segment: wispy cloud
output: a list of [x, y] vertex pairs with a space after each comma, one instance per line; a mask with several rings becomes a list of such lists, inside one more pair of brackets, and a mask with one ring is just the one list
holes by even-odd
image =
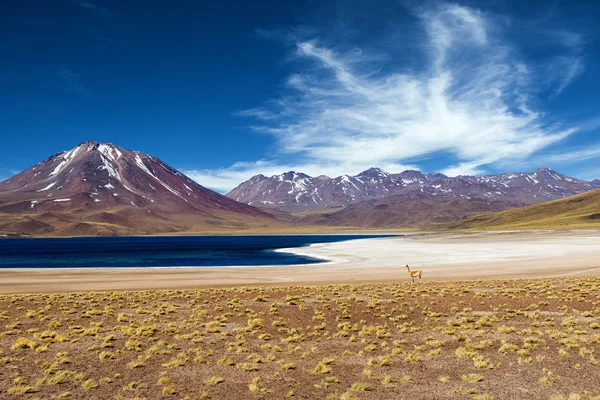
[[[195, 174], [200, 182], [219, 189], [229, 189], [262, 167], [274, 172], [280, 172], [288, 168], [335, 175], [339, 171], [353, 173], [372, 166], [379, 166], [395, 172], [403, 165], [417, 163], [433, 154], [448, 154], [447, 160], [456, 160], [441, 170], [450, 175], [483, 173], [488, 166], [501, 162], [521, 161], [574, 133], [577, 129], [546, 122], [544, 112], [534, 108], [537, 82], [532, 78], [532, 68], [520, 55], [518, 49], [503, 37], [502, 27], [482, 11], [463, 6], [444, 4], [417, 14], [422, 30], [415, 40], [421, 41], [424, 51], [422, 68], [407, 72], [402, 59], [392, 59], [382, 68], [384, 58], [360, 48], [342, 48], [316, 37], [295, 42], [294, 55], [299, 67], [285, 82], [287, 91], [282, 97], [242, 113], [257, 120], [254, 130], [272, 135], [278, 143], [279, 156], [298, 161], [281, 164], [271, 161], [235, 165], [229, 168]], [[555, 94], [560, 94], [575, 77], [583, 71], [583, 63], [578, 59], [574, 64], [566, 57], [559, 60], [562, 79], [555, 78]], [[562, 40], [574, 46], [580, 46], [577, 37], [564, 34]]]
[[577, 77], [584, 72], [583, 50], [586, 40], [584, 36], [578, 33], [559, 29], [552, 30], [548, 29], [543, 29], [539, 33], [548, 39], [550, 46], [561, 46], [563, 51], [552, 58], [547, 64], [549, 84], [553, 87], [554, 96], [560, 95], [572, 82]]
[[587, 132], [592, 131], [594, 131], [600, 129], [600, 117], [593, 117], [579, 123], [578, 126], [579, 131]]
[[558, 96], [571, 84], [574, 79], [584, 72], [584, 65], [581, 56], [577, 55], [571, 55], [567, 56], [557, 56], [548, 64], [550, 80], [550, 84], [554, 86], [554, 96]]
[[88, 89], [82, 84], [81, 80], [80, 75], [75, 72], [71, 69], [63, 65], [58, 65], [55, 69], [55, 73], [58, 78], [64, 81], [70, 90], [80, 93], [88, 93]]
[[75, 0], [74, 3], [75, 4], [80, 7], [86, 9], [101, 13], [108, 13], [108, 9], [105, 8], [95, 3], [89, 1], [83, 0]]
[[564, 70], [565, 72], [562, 80], [561, 80], [556, 92], [557, 95], [562, 93], [562, 92], [572, 81], [576, 77], [581, 74], [584, 70], [583, 64], [580, 58], [563, 58], [559, 64], [563, 64], [565, 68]]
[[591, 148], [581, 149], [577, 149], [569, 151], [564, 151], [560, 153], [554, 153], [543, 156], [542, 159], [543, 159], [550, 163], [567, 163], [578, 162], [593, 159], [600, 158], [600, 142]]

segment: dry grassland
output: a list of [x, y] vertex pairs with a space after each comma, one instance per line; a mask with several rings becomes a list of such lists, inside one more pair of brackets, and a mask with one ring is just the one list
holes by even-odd
[[223, 289], [0, 296], [0, 399], [286, 399], [600, 399], [600, 328], [600, 277], [586, 278], [497, 280], [387, 284], [271, 287], [250, 287]]
[[484, 230], [489, 229], [503, 230], [508, 229], [512, 230], [527, 229], [598, 229], [600, 225], [600, 189], [561, 199], [500, 212], [479, 215], [463, 219], [446, 225], [445, 228], [449, 229]]

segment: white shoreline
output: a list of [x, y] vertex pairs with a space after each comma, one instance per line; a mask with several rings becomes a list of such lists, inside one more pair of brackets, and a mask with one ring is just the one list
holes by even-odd
[[[588, 230], [563, 232], [551, 231], [520, 232], [508, 231], [461, 235], [437, 235], [408, 235], [398, 234], [394, 237], [374, 237], [332, 242], [316, 243], [301, 247], [275, 249], [270, 251], [317, 259], [324, 261], [307, 264], [285, 264], [184, 266], [84, 267], [0, 268], [0, 272], [15, 271], [89, 271], [93, 270], [114, 271], [166, 270], [183, 269], [197, 270], [216, 269], [282, 268], [342, 266], [348, 268], [363, 268], [372, 266], [385, 267], [396, 267], [408, 264], [415, 267], [510, 262], [564, 257], [571, 254], [591, 253], [600, 254], [600, 231]], [[527, 236], [530, 242], [510, 240], [515, 236]], [[582, 235], [586, 233], [596, 233], [597, 235]]]
[[580, 231], [487, 233], [467, 234], [419, 234], [402, 237], [358, 239], [340, 242], [314, 244], [301, 248], [287, 248], [280, 251], [328, 260], [321, 263], [280, 266], [174, 267], [152, 267], [41, 269], [0, 269], [0, 293], [42, 293], [105, 290], [136, 290], [202, 288], [259, 285], [299, 285], [345, 283], [411, 282], [404, 265], [423, 269], [423, 281], [442, 280], [535, 278], [592, 275], [600, 275], [600, 231]]
[[581, 231], [507, 232], [500, 232], [459, 235], [406, 236], [402, 237], [363, 239], [341, 242], [311, 245], [303, 248], [291, 248], [278, 250], [305, 256], [329, 260], [319, 266], [342, 266], [349, 269], [376, 267], [398, 269], [407, 264], [416, 268], [427, 268], [438, 273], [440, 277], [449, 275], [453, 271], [471, 273], [487, 270], [486, 265], [502, 266], [501, 270], [495, 271], [494, 276], [504, 273], [508, 275], [518, 272], [518, 266], [525, 268], [548, 262], [545, 268], [549, 273], [555, 270], [563, 270], [571, 264], [575, 267], [583, 264], [600, 266], [600, 231], [594, 230]]

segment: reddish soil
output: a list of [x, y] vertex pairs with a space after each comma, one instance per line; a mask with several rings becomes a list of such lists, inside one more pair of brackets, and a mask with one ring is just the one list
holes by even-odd
[[596, 357], [600, 348], [600, 276], [556, 279], [489, 280], [387, 284], [222, 288], [223, 289], [19, 295], [0, 296], [0, 398], [147, 399], [171, 398], [178, 399], [280, 399], [288, 397], [300, 399], [557, 399], [569, 397], [587, 399], [600, 395], [597, 379], [600, 368]]

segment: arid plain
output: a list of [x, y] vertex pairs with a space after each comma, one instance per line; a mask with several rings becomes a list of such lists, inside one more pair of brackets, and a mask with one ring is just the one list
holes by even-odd
[[286, 398], [343, 400], [352, 399], [599, 399], [600, 389], [597, 383], [600, 345], [600, 278], [567, 276], [559, 278], [494, 279], [462, 281], [439, 281], [357, 284], [254, 286], [223, 288], [0, 295], [0, 398], [52, 399], [57, 398], [90, 399], [279, 399]]

